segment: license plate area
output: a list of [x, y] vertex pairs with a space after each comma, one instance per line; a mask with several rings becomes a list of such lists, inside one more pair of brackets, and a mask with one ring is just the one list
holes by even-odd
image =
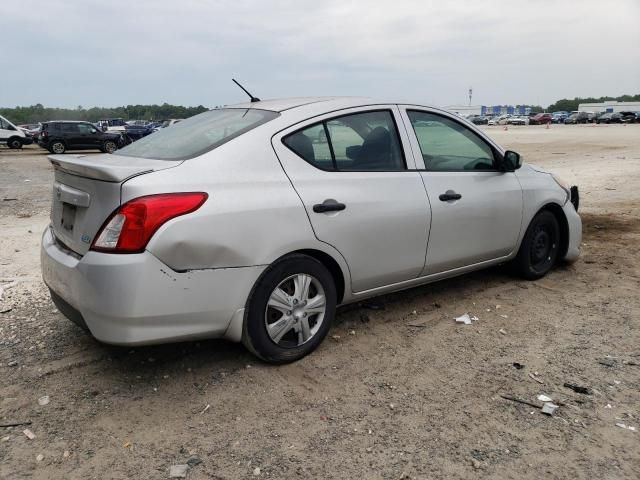
[[60, 226], [66, 233], [71, 234], [73, 231], [76, 217], [77, 207], [73, 205], [66, 203], [62, 203], [62, 213], [60, 221]]

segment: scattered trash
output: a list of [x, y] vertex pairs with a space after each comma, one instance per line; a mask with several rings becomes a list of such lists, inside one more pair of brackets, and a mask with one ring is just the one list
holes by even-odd
[[536, 408], [540, 408], [540, 405], [524, 400], [518, 398], [510, 395], [500, 395], [501, 398], [526, 405]]
[[554, 404], [551, 402], [545, 402], [542, 408], [542, 413], [547, 415], [552, 416], [554, 413], [559, 407], [560, 406]]
[[503, 335], [507, 335], [507, 334], [506, 330], [505, 330], [501, 328], [500, 330], [499, 328], [499, 333]]
[[466, 313], [461, 316], [455, 318], [456, 323], [461, 323], [467, 325], [471, 324], [474, 321], [476, 321], [480, 319], [476, 316], [471, 316], [467, 313]]
[[44, 406], [48, 405], [50, 401], [50, 397], [48, 395], [44, 395], [46, 396], [43, 396], [38, 399], [38, 403], [40, 406]]
[[587, 388], [589, 387], [579, 386], [574, 384], [568, 383], [564, 383], [564, 385], [563, 386], [572, 390], [577, 393], [588, 395], [591, 395], [592, 393], [591, 389]]
[[537, 376], [532, 373], [529, 373], [528, 376], [538, 383], [544, 385], [544, 381], [543, 381], [537, 377]]
[[15, 198], [3, 198], [3, 201], [16, 201], [19, 199]]
[[617, 425], [618, 427], [632, 431], [636, 432], [636, 427], [625, 425], [627, 424], [621, 423], [616, 423], [616, 427]]
[[608, 404], [603, 408], [610, 409], [612, 408], [611, 404]]
[[69, 458], [71, 454], [70, 451], [66, 450], [63, 453], [63, 458]]
[[174, 465], [170, 467], [169, 477], [172, 478], [186, 478], [188, 469], [190, 467], [186, 464], [181, 464], [179, 465]]
[[44, 459], [44, 455], [42, 454], [38, 454], [36, 457], [36, 461], [40, 462], [41, 461]]
[[395, 406], [392, 402], [391, 404], [390, 402], [389, 407], [391, 410], [394, 410]]
[[539, 395], [538, 395], [537, 399], [540, 401], [545, 402], [552, 402], [553, 400], [549, 397], [543, 394]]
[[504, 314], [500, 314], [500, 317], [507, 319], [509, 318], [508, 315]]
[[615, 359], [611, 358], [605, 358], [598, 360], [599, 365], [600, 364], [608, 367], [612, 367], [616, 366], [617, 362]]
[[526, 366], [517, 362], [515, 362], [511, 365], [515, 368], [519, 370], [523, 369]]
[[261, 469], [258, 467], [256, 467], [253, 471], [253, 475], [255, 476], [259, 476], [261, 473]]
[[15, 361], [12, 361], [8, 362], [7, 366], [12, 367], [19, 365], [18, 364], [18, 362], [14, 360]]
[[29, 440], [32, 440], [36, 438], [35, 434], [30, 430], [29, 429], [25, 429], [24, 428], [23, 433]]
[[191, 456], [187, 461], [187, 465], [191, 468], [192, 468], [202, 463], [202, 461], [200, 457], [196, 456]]
[[207, 404], [204, 408], [200, 413], [200, 414], [204, 414], [210, 407], [210, 404]]
[[123, 448], [130, 448], [132, 445], [130, 441], [126, 441], [123, 445]]
[[351, 335], [356, 335], [356, 331], [354, 330], [352, 330], [348, 333]]
[[333, 335], [331, 336], [332, 340], [337, 341], [339, 341], [341, 337], [340, 335]]

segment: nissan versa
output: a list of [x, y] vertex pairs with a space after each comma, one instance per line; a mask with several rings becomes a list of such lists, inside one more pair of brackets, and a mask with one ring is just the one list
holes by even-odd
[[577, 188], [567, 186], [555, 176], [523, 162], [517, 153], [504, 150], [473, 125], [443, 110], [417, 105], [373, 102], [367, 99], [334, 97], [259, 101], [208, 111], [146, 137], [110, 155], [50, 155], [55, 171], [51, 223], [44, 231], [41, 254], [43, 277], [59, 310], [104, 343], [136, 345], [215, 337], [239, 341], [264, 361], [282, 363], [297, 360], [315, 349], [324, 339], [335, 316], [336, 306], [509, 262], [526, 279], [542, 278], [559, 260], [572, 261], [578, 257], [581, 238]]

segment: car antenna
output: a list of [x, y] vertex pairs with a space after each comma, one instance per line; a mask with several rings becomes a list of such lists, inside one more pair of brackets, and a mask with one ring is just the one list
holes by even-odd
[[239, 83], [239, 82], [232, 78], [232, 81], [237, 85], [250, 97], [250, 101], [253, 103], [255, 102], [259, 102], [260, 100], [259, 98], [255, 97]]

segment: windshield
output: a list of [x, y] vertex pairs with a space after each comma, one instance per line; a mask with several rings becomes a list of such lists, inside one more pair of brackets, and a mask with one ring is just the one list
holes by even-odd
[[118, 155], [151, 159], [168, 160], [183, 160], [193, 158], [213, 149], [250, 130], [279, 116], [278, 112], [256, 109], [215, 109], [195, 116], [153, 133], [118, 151]]

